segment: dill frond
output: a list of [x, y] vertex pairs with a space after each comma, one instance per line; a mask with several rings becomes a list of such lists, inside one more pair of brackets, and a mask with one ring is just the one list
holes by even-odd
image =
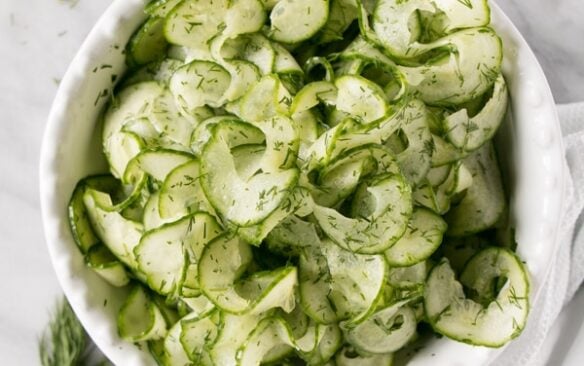
[[83, 357], [88, 342], [88, 338], [86, 333], [67, 301], [64, 299], [56, 303], [55, 310], [47, 327], [44, 331], [39, 341], [39, 354], [42, 366], [71, 366], [84, 364]]

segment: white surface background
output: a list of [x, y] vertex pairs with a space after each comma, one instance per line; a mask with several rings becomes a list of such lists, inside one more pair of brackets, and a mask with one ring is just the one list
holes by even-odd
[[[37, 341], [55, 302], [60, 296], [59, 286], [51, 266], [43, 238], [38, 195], [38, 164], [41, 139], [52, 100], [59, 82], [74, 54], [93, 24], [112, 0], [0, 0], [0, 117], [0, 279], [0, 365], [38, 365]], [[584, 101], [584, 2], [580, 0], [499, 0], [500, 5], [515, 23], [536, 53], [550, 82], [556, 101], [560, 103]], [[584, 346], [584, 333], [578, 334], [584, 315], [584, 295], [582, 291], [551, 333], [546, 348], [550, 365], [575, 365], [584, 361], [584, 352], [576, 349]]]

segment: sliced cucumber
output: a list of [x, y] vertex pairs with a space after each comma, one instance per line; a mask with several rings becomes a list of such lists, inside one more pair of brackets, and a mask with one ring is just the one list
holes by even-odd
[[232, 1], [228, 2], [228, 8], [224, 17], [225, 29], [221, 30], [222, 26], [217, 29], [221, 31], [218, 34], [228, 37], [234, 37], [241, 34], [248, 34], [260, 31], [266, 20], [266, 14], [261, 0], [239, 0], [234, 2]]
[[178, 166], [169, 173], [163, 183], [159, 192], [158, 209], [161, 218], [177, 219], [193, 212], [200, 211], [205, 211], [214, 215], [214, 210], [205, 195], [200, 182], [201, 178], [200, 163], [198, 160], [192, 160]]
[[133, 250], [138, 244], [143, 232], [143, 227], [140, 223], [125, 219], [120, 213], [113, 211], [113, 212], [103, 208], [112, 206], [110, 195], [88, 188], [83, 196], [83, 200], [86, 206], [88, 215], [96, 234], [100, 239], [119, 260], [133, 270], [137, 270], [137, 263]]
[[[455, 278], [447, 260], [443, 260], [430, 272], [424, 296], [426, 314], [434, 329], [441, 334], [465, 343], [498, 348], [520, 334], [525, 325], [529, 307], [529, 288], [527, 275], [522, 263], [512, 252], [501, 248], [491, 247], [478, 253], [466, 265], [459, 282]], [[463, 290], [463, 285], [472, 291], [475, 296], [468, 299]]]
[[144, 141], [136, 135], [132, 133], [119, 131], [120, 132], [113, 133], [106, 143], [110, 146], [107, 155], [110, 166], [111, 173], [117, 178], [122, 178], [125, 171], [130, 161], [140, 153], [144, 148]]
[[464, 236], [484, 230], [493, 226], [504, 213], [506, 208], [505, 195], [503, 189], [501, 177], [494, 149], [491, 143], [487, 143], [463, 161], [472, 176], [472, 184], [466, 191], [466, 193], [458, 205], [452, 208], [445, 217], [448, 227], [447, 235], [454, 236]]
[[362, 62], [354, 62], [357, 61], [363, 61], [369, 63], [375, 63], [386, 68], [392, 68], [396, 66], [395, 62], [378, 48], [364, 36], [358, 35], [343, 51], [339, 56], [343, 60], [349, 62], [347, 70], [348, 69], [350, 74], [360, 74], [364, 66]]
[[203, 251], [198, 266], [199, 277], [201, 288], [204, 294], [219, 307], [225, 311], [233, 313], [253, 312], [258, 313], [277, 307], [281, 307], [290, 312], [294, 306], [294, 293], [293, 289], [296, 284], [296, 269], [292, 267], [283, 268], [270, 272], [263, 272], [257, 273], [249, 278], [238, 281], [243, 273], [251, 262], [252, 257], [249, 245], [245, 243], [236, 237], [230, 238], [224, 235], [212, 241]]
[[434, 147], [434, 152], [432, 156], [432, 167], [437, 167], [445, 165], [454, 163], [459, 160], [463, 159], [467, 154], [456, 147], [439, 136], [432, 134], [433, 143]]
[[300, 219], [295, 215], [290, 215], [271, 230], [266, 240], [269, 249], [274, 252], [287, 256], [292, 255], [296, 256], [301, 254], [302, 248], [307, 247], [318, 247], [320, 244], [320, 240], [317, 234], [316, 228], [314, 224]]
[[502, 121], [507, 109], [508, 96], [505, 81], [502, 75], [499, 75], [494, 85], [491, 97], [480, 111], [474, 117], [469, 117], [467, 109], [462, 109], [446, 117], [444, 121], [445, 127], [449, 141], [458, 148], [467, 151], [472, 151], [477, 149], [492, 138]]
[[439, 0], [435, 1], [419, 0], [405, 2], [397, 0], [382, 0], [377, 3], [373, 15], [372, 27], [375, 32], [375, 37], [368, 32], [369, 37], [383, 45], [390, 53], [399, 58], [409, 58], [417, 56], [421, 50], [418, 41], [423, 31], [433, 38], [443, 36], [460, 29], [486, 26], [490, 21], [489, 10], [485, 0], [471, 0], [467, 1], [449, 0]]
[[170, 116], [165, 116], [160, 113], [158, 121], [162, 123], [156, 127], [151, 119], [142, 118], [131, 120], [123, 125], [122, 132], [133, 134], [140, 138], [144, 149], [149, 148], [160, 148], [179, 151], [188, 152], [188, 147], [187, 139], [183, 136], [178, 138], [179, 130], [187, 133], [194, 127], [190, 121], [186, 121], [182, 116], [177, 116], [177, 126], [171, 127], [173, 134], [172, 138], [164, 133], [164, 125], [172, 124]]
[[251, 305], [251, 311], [255, 313], [260, 313], [278, 307], [287, 312], [292, 311], [295, 306], [295, 294], [294, 290], [297, 284], [297, 269], [291, 266], [282, 268], [269, 272], [258, 272], [246, 279], [240, 282], [237, 286], [237, 291], [241, 294], [252, 300]]
[[337, 95], [337, 89], [334, 84], [328, 81], [320, 81], [316, 82], [313, 82], [306, 85], [296, 94], [290, 108], [290, 113], [293, 115], [306, 111], [318, 105], [319, 103], [332, 104], [336, 103]]
[[440, 34], [446, 34], [458, 29], [485, 26], [489, 24], [490, 20], [490, 10], [486, 0], [467, 0], [463, 1], [455, 0], [437, 0], [435, 3], [438, 9], [444, 13], [436, 16], [437, 19], [432, 22], [433, 32]]
[[430, 266], [429, 261], [422, 261], [410, 266], [404, 267], [394, 267], [389, 269], [387, 273], [387, 280], [388, 284], [397, 289], [410, 289], [417, 290], [421, 288], [425, 283]]
[[245, 95], [246, 92], [250, 89], [260, 80], [261, 76], [260, 70], [254, 63], [242, 60], [231, 60], [222, 62], [222, 65], [229, 73], [231, 77], [231, 81], [228, 88], [225, 92], [222, 100], [229, 102], [235, 102]]
[[235, 59], [247, 61], [255, 65], [262, 75], [269, 75], [274, 69], [276, 58], [276, 53], [270, 41], [265, 37], [257, 32], [252, 34], [242, 34], [236, 38], [227, 40], [221, 47], [221, 58], [228, 60]]
[[170, 11], [166, 17], [164, 27], [164, 33], [167, 40], [171, 43], [178, 45], [183, 46], [199, 51], [203, 51], [208, 49], [208, 41], [218, 34], [222, 28], [226, 27], [224, 17], [230, 2], [226, 0], [209, 0], [193, 1], [187, 0], [181, 2]]
[[414, 312], [407, 304], [412, 300], [405, 300], [396, 303], [377, 311], [365, 320], [354, 327], [345, 326], [343, 329], [347, 341], [360, 352], [376, 354], [385, 354], [397, 351], [410, 341], [414, 335], [416, 331], [417, 320]]
[[[205, 106], [198, 107], [188, 111], [185, 107], [180, 111], [180, 105], [176, 102], [176, 98], [169, 89], [166, 89], [159, 97], [154, 100], [149, 120], [156, 131], [158, 135], [158, 140], [169, 140], [181, 146], [181, 150], [186, 150], [189, 144], [189, 138], [197, 123], [204, 119], [208, 112]], [[173, 75], [170, 81], [172, 87], [173, 79], [181, 69], [180, 67]]]
[[316, 364], [320, 365], [327, 364], [339, 349], [342, 345], [343, 336], [337, 324], [329, 324], [327, 325], [319, 325], [317, 329], [319, 341], [315, 349], [309, 352], [300, 351], [298, 355], [309, 364]]
[[119, 186], [118, 180], [108, 175], [103, 176], [97, 176], [85, 178], [77, 184], [68, 205], [68, 209], [69, 225], [75, 241], [82, 253], [87, 253], [91, 247], [100, 244], [100, 240], [96, 235], [89, 218], [88, 212], [84, 202], [84, 197], [87, 186], [92, 187], [101, 191], [110, 192], [117, 189]]
[[240, 348], [237, 353], [237, 365], [243, 365], [258, 366], [263, 363], [269, 354], [275, 350], [279, 353], [285, 354], [292, 350], [293, 340], [288, 327], [282, 319], [274, 317], [263, 319], [253, 331], [245, 343]]
[[276, 42], [272, 42], [271, 46], [275, 52], [275, 56], [273, 68], [274, 73], [281, 74], [296, 74], [303, 78], [304, 74], [302, 69], [296, 60], [288, 50], [283, 46]]
[[[461, 160], [450, 165], [444, 165], [436, 169], [443, 169], [447, 174], [445, 179], [436, 185], [431, 182], [430, 179], [422, 182], [414, 191], [413, 196], [416, 204], [426, 207], [441, 215], [446, 214], [450, 209], [452, 199], [456, 198], [456, 195], [464, 191], [472, 185], [473, 179], [472, 175]], [[444, 177], [434, 177], [434, 179], [438, 178], [442, 179]]]
[[220, 101], [231, 83], [231, 76], [222, 66], [214, 62], [195, 60], [183, 66], [176, 71], [171, 78], [169, 86], [170, 90], [174, 96], [176, 103], [186, 115], [193, 114], [196, 109], [207, 105], [211, 107], [221, 107]]
[[400, 176], [381, 176], [361, 185], [353, 200], [352, 210], [354, 218], [349, 218], [330, 208], [315, 206], [314, 215], [324, 232], [341, 248], [357, 253], [365, 253], [369, 254], [382, 253], [394, 244], [403, 235], [412, 212], [411, 189]]
[[375, 131], [368, 126], [364, 126], [351, 118], [347, 118], [335, 126], [322, 133], [316, 141], [305, 151], [304, 164], [302, 167], [305, 171], [310, 172], [320, 169], [329, 164], [331, 160], [353, 149], [363, 145], [372, 144], [381, 144], [381, 140]]
[[428, 104], [445, 105], [462, 103], [473, 99], [487, 91], [494, 83], [500, 72], [502, 56], [502, 45], [500, 39], [491, 28], [482, 27], [462, 30], [442, 38], [437, 41], [423, 46], [425, 51], [447, 48], [455, 51], [419, 66], [399, 66], [398, 68], [404, 75], [406, 80], [418, 94], [421, 99]]
[[326, 167], [321, 170], [317, 180], [318, 185], [313, 193], [317, 204], [328, 207], [334, 207], [344, 199], [354, 192], [360, 181], [369, 176], [373, 176], [381, 174], [399, 174], [400, 170], [394, 155], [387, 149], [382, 146], [373, 144], [367, 144], [347, 151], [341, 154], [330, 162]]
[[429, 117], [425, 105], [418, 100], [414, 100], [406, 105], [408, 106], [403, 110], [403, 121], [401, 128], [407, 138], [408, 143], [406, 149], [400, 152], [397, 157], [402, 171], [407, 180], [415, 186], [424, 178], [431, 168], [431, 159], [434, 152], [434, 147], [431, 133], [427, 121]]
[[145, 231], [149, 231], [153, 229], [157, 228], [167, 223], [174, 221], [175, 220], [162, 218], [159, 211], [159, 190], [150, 196], [144, 207], [142, 218], [142, 222], [144, 226]]
[[297, 43], [308, 39], [317, 33], [327, 22], [329, 11], [329, 0], [299, 0], [295, 1], [280, 1], [276, 3], [270, 15], [270, 29], [269, 33], [271, 38], [282, 43]]
[[329, 0], [329, 16], [326, 23], [319, 33], [318, 38], [318, 43], [327, 43], [344, 39], [343, 38], [343, 34], [354, 20], [357, 19], [357, 11], [356, 2], [352, 0]]
[[239, 103], [239, 110], [236, 114], [242, 119], [252, 123], [265, 121], [277, 116], [285, 116], [289, 115], [290, 105], [292, 101], [292, 97], [282, 84], [280, 80], [277, 76], [272, 74], [264, 76], [242, 97]]
[[[225, 121], [239, 121], [237, 117], [226, 115], [228, 116], [214, 116], [201, 121], [192, 133], [190, 145], [192, 151], [199, 157], [201, 156], [203, 148], [210, 138], [212, 134], [211, 128], [220, 122]], [[262, 132], [256, 129], [250, 128], [243, 132], [242, 138], [246, 135], [244, 144], [261, 144], [265, 141], [265, 137], [263, 136]]]
[[154, 17], [164, 17], [175, 7], [184, 0], [155, 0], [147, 4], [145, 8], [145, 12], [150, 15]]
[[[375, 40], [381, 43], [389, 52], [397, 57], [409, 57], [416, 56], [416, 48], [411, 46], [419, 38], [421, 25], [418, 13], [421, 11], [434, 12], [435, 8], [431, 1], [423, 0], [402, 1], [398, 0], [381, 0], [377, 2], [373, 15], [372, 26], [375, 33]], [[370, 34], [369, 38], [373, 37]]]
[[167, 329], [165, 320], [160, 310], [150, 298], [149, 292], [140, 285], [136, 285], [133, 289], [120, 310], [117, 321], [119, 333], [122, 338], [132, 342], [160, 339], [165, 336]]
[[395, 244], [384, 252], [384, 256], [391, 266], [409, 266], [425, 260], [439, 247], [442, 242], [443, 235], [447, 228], [446, 222], [439, 216], [428, 210], [420, 208], [415, 208], [405, 233]]
[[319, 250], [310, 250], [300, 256], [299, 265], [299, 286], [300, 304], [307, 315], [317, 323], [329, 324], [339, 320], [331, 301], [327, 295], [331, 290], [330, 285], [332, 281], [330, 270], [329, 271], [327, 260]]
[[346, 75], [335, 80], [335, 85], [338, 90], [336, 105], [337, 109], [347, 113], [366, 124], [384, 117], [388, 112], [388, 108], [383, 90], [376, 84], [360, 76], [352, 76]]
[[142, 237], [139, 244], [134, 250], [140, 271], [145, 274], [148, 285], [154, 290], [164, 295], [171, 294], [177, 292], [185, 280], [186, 272], [189, 276], [189, 283], [193, 288], [193, 283], [198, 282], [191, 276], [196, 276], [197, 272], [196, 268], [187, 272], [187, 266], [196, 265], [198, 261], [204, 245], [220, 234], [220, 229], [214, 218], [205, 213], [195, 213], [177, 221], [145, 233]]
[[322, 252], [327, 261], [328, 270], [330, 271], [331, 281], [330, 285], [331, 291], [325, 294], [333, 304], [337, 315], [339, 319], [348, 319], [352, 323], [358, 322], [366, 317], [374, 308], [379, 300], [387, 268], [382, 256], [356, 254], [342, 249], [328, 240], [322, 242]]
[[300, 112], [292, 115], [292, 119], [295, 125], [295, 128], [298, 134], [299, 142], [297, 161], [299, 160], [303, 161], [307, 154], [306, 153], [311, 145], [317, 140], [319, 131], [318, 130], [318, 119], [316, 113], [309, 111]]
[[178, 166], [186, 163], [190, 161], [195, 157], [185, 152], [162, 149], [148, 149], [141, 152], [137, 155], [128, 163], [124, 173], [122, 181], [128, 184], [135, 184], [143, 179], [145, 173], [158, 182], [163, 182], [169, 173]]
[[306, 154], [308, 155], [305, 169], [309, 171], [320, 168], [328, 164], [334, 158], [350, 150], [364, 145], [373, 144], [381, 145], [391, 138], [392, 136], [404, 122], [406, 114], [404, 113], [407, 103], [401, 101], [387, 116], [366, 125], [364, 125], [351, 118], [347, 118], [340, 123], [320, 135], [319, 137], [308, 150]]
[[221, 321], [219, 334], [215, 342], [209, 348], [209, 352], [211, 356], [212, 365], [236, 365], [237, 361], [238, 351], [241, 347], [248, 339], [250, 335], [257, 326], [268, 314], [252, 314], [236, 315], [223, 312]]
[[102, 136], [104, 152], [110, 164], [110, 169], [115, 177], [120, 177], [125, 170], [125, 166], [130, 159], [137, 154], [141, 147], [140, 141], [136, 136], [125, 133], [121, 133], [122, 128], [126, 122], [140, 118], [148, 118], [152, 109], [154, 102], [165, 90], [163, 86], [157, 82], [153, 81], [139, 83], [133, 84], [125, 88], [115, 97], [114, 102], [110, 104], [104, 115], [104, 123]]
[[134, 34], [127, 45], [126, 54], [126, 62], [130, 67], [134, 67], [146, 64], [151, 62], [158, 61], [165, 57], [168, 44], [163, 33], [164, 18], [150, 17]]
[[300, 188], [295, 188], [292, 192], [290, 196], [285, 199], [282, 204], [263, 221], [262, 222], [252, 226], [242, 227], [238, 227], [234, 229], [241, 238], [254, 245], [259, 246], [272, 230], [282, 221], [294, 213], [305, 213], [304, 217], [312, 212], [314, 205], [312, 198], [307, 190]]
[[163, 343], [162, 364], [163, 366], [182, 365], [189, 365], [190, 363], [189, 355], [180, 340], [182, 330], [181, 323], [195, 317], [195, 314], [188, 314], [170, 328], [165, 337]]
[[215, 310], [196, 316], [188, 316], [180, 321], [181, 334], [180, 335], [180, 341], [191, 362], [195, 364], [204, 364], [203, 360], [209, 357], [208, 352], [208, 348], [212, 346], [217, 339], [220, 328], [221, 316], [219, 311]]
[[189, 283], [189, 278], [185, 278], [181, 292], [182, 298], [181, 296], [180, 301], [188, 307], [189, 313], [199, 314], [197, 315], [205, 314], [211, 310], [215, 308], [214, 304], [207, 298], [203, 295], [201, 295], [199, 289], [197, 294], [193, 295], [191, 289], [185, 288]]
[[167, 85], [172, 75], [182, 64], [182, 62], [176, 59], [168, 58], [165, 59], [149, 63], [139, 68], [130, 74], [126, 76], [121, 80], [119, 85], [123, 88], [141, 82], [156, 81]]
[[447, 180], [451, 171], [451, 165], [441, 165], [443, 166], [434, 167], [429, 170], [427, 176], [426, 176], [428, 184], [433, 187], [438, 187]]
[[[222, 122], [212, 127], [213, 135], [204, 148], [201, 161], [201, 169], [203, 176], [201, 183], [207, 197], [219, 214], [234, 224], [240, 226], [247, 226], [259, 223], [277, 208], [289, 194], [289, 190], [297, 181], [298, 173], [296, 169], [282, 169], [259, 173], [244, 181], [238, 174], [230, 150], [230, 136], [243, 132], [250, 127], [244, 123]], [[271, 148], [278, 148], [273, 144]]]
[[101, 277], [114, 287], [122, 287], [128, 284], [130, 280], [129, 276], [124, 266], [111, 252], [105, 245], [95, 245], [90, 248], [85, 256], [85, 263]]

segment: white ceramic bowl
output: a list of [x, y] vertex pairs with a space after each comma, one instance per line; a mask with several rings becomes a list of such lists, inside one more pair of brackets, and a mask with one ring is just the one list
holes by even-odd
[[[96, 120], [113, 88], [112, 80], [123, 74], [125, 68], [123, 50], [131, 34], [144, 19], [143, 0], [115, 0], [90, 33], [62, 81], [53, 105], [43, 142], [40, 172], [40, 192], [45, 235], [55, 270], [62, 287], [75, 312], [96, 344], [115, 364], [127, 366], [156, 364], [147, 351], [121, 340], [117, 334], [116, 316], [127, 290], [112, 288], [86, 267], [70, 233], [67, 217], [67, 204], [76, 183], [87, 175], [105, 171], [106, 165], [100, 146]], [[497, 146], [510, 182], [512, 218], [516, 226], [519, 254], [526, 262], [532, 277], [532, 303], [537, 299], [555, 253], [557, 229], [563, 194], [563, 167], [561, 135], [551, 92], [539, 64], [523, 38], [496, 5], [492, 4], [493, 26], [504, 40], [505, 54], [503, 68], [511, 94], [511, 115], [503, 126], [497, 138]], [[414, 356], [411, 364], [455, 365], [454, 354], [461, 365], [472, 361], [473, 365], [488, 364], [501, 350], [470, 346], [443, 339], [433, 341]]]

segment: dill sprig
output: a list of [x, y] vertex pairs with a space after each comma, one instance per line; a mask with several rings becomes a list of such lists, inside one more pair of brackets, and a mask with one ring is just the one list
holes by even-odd
[[47, 327], [44, 331], [39, 341], [39, 354], [42, 366], [63, 366], [86, 365], [85, 356], [88, 343], [88, 336], [67, 301], [64, 299], [56, 304], [55, 310]]

